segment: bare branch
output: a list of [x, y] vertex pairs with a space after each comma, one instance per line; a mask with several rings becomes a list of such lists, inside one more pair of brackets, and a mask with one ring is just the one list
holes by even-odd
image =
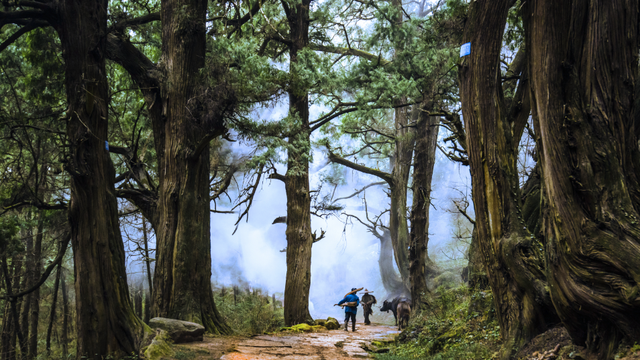
[[329, 150], [328, 153], [329, 160], [334, 163], [337, 163], [348, 167], [354, 170], [376, 176], [388, 183], [391, 187], [393, 184], [393, 177], [389, 174], [385, 172], [367, 167], [350, 161], [336, 155]]
[[367, 189], [368, 188], [373, 186], [382, 185], [386, 184], [386, 182], [382, 181], [381, 182], [377, 182], [369, 184], [358, 190], [352, 194], [348, 196], [343, 197], [336, 199], [333, 201], [334, 203], [340, 200], [343, 200], [351, 198], [361, 193]]

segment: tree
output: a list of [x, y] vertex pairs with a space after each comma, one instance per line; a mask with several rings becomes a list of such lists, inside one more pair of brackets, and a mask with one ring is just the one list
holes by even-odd
[[[105, 44], [103, 37], [107, 30], [107, 1], [85, 3], [69, 0], [7, 5], [17, 7], [18, 11], [1, 13], [3, 23], [23, 25], [10, 40], [9, 45], [25, 33], [37, 27], [53, 26], [60, 38], [65, 68], [65, 83], [68, 107], [66, 132], [69, 144], [69, 156], [66, 162], [66, 169], [70, 176], [70, 199], [68, 212], [76, 273], [84, 275], [76, 278], [78, 345], [77, 356], [101, 357], [108, 354], [122, 356], [137, 352], [147, 329], [134, 314], [129, 298], [124, 261], [124, 251], [118, 223], [117, 204], [113, 182], [115, 176], [112, 163], [105, 145], [108, 131], [107, 91], [108, 87], [105, 69]], [[31, 202], [43, 205], [37, 198]]]
[[67, 132], [70, 145], [70, 158], [66, 168], [71, 177], [71, 199], [68, 210], [74, 256], [75, 273], [83, 276], [76, 276], [77, 337], [77, 359], [84, 356], [100, 358], [108, 354], [123, 356], [138, 352], [145, 332], [145, 325], [134, 314], [128, 291], [124, 261], [124, 250], [118, 222], [118, 211], [114, 185], [115, 172], [105, 144], [108, 132], [108, 113], [106, 100], [108, 93], [104, 54], [106, 43], [103, 38], [107, 28], [107, 2], [79, 2], [70, 0], [56, 4], [57, 17], [52, 24], [60, 36], [65, 64], [65, 83], [69, 107]]
[[[216, 309], [211, 292], [210, 198], [210, 142], [227, 132], [224, 122], [235, 110], [236, 94], [230, 83], [226, 59], [214, 58], [223, 55], [212, 51], [207, 58], [206, 22], [207, 1], [193, 1], [162, 1], [160, 14], [152, 13], [135, 18], [125, 19], [113, 26], [114, 32], [109, 38], [108, 56], [130, 74], [143, 95], [152, 125], [158, 173], [158, 185], [147, 182], [148, 177], [133, 148], [113, 148], [125, 156], [130, 169], [128, 176], [136, 181], [137, 187], [122, 187], [119, 194], [135, 203], [149, 221], [156, 232], [157, 246], [157, 258], [152, 289], [152, 316], [161, 316], [199, 322], [211, 333], [228, 334], [230, 330]], [[123, 30], [129, 26], [162, 20], [162, 64], [155, 64], [131, 43]], [[236, 29], [250, 19], [250, 14], [231, 20], [223, 16], [219, 21]], [[260, 6], [251, 8], [252, 15]]]
[[[518, 348], [555, 322], [555, 312], [549, 296], [541, 243], [531, 234], [521, 216], [522, 203], [516, 163], [519, 143], [530, 112], [527, 75], [523, 65], [515, 62], [511, 64], [510, 71], [521, 76], [514, 98], [508, 104], [505, 100], [499, 62], [505, 26], [512, 1], [478, 1], [470, 4], [462, 43], [471, 42], [472, 54], [462, 58], [459, 71], [461, 101], [466, 133], [466, 143], [471, 174], [478, 246], [484, 257], [484, 263], [492, 291], [502, 337], [505, 341], [503, 357], [508, 357], [513, 349]], [[518, 51], [528, 51], [524, 46]]]
[[[287, 226], [286, 230], [287, 246], [287, 271], [284, 296], [284, 309], [285, 323], [290, 326], [312, 320], [308, 307], [309, 301], [309, 292], [311, 281], [311, 253], [313, 241], [311, 226], [310, 208], [311, 204], [309, 181], [310, 137], [308, 90], [301, 83], [294, 83], [289, 93], [289, 114], [296, 119], [297, 125], [296, 133], [289, 136], [287, 171], [284, 179], [287, 198]], [[289, 24], [289, 58], [292, 78], [296, 76], [296, 68], [300, 51], [309, 46], [310, 0], [303, 0], [290, 7], [286, 1], [281, 1]]]
[[638, 148], [638, 3], [634, 1], [574, 1], [558, 2], [546, 1], [527, 2], [523, 11], [527, 15], [530, 52], [531, 82], [536, 132], [540, 139], [538, 148], [544, 181], [544, 197], [549, 205], [545, 218], [547, 272], [551, 297], [560, 318], [574, 341], [584, 345], [600, 359], [612, 359], [621, 338], [640, 342], [640, 305], [638, 296], [640, 268], [638, 211], [640, 203], [638, 188], [639, 153]]
[[420, 112], [416, 127], [416, 141], [413, 180], [413, 204], [411, 212], [411, 229], [409, 247], [409, 260], [410, 264], [409, 271], [412, 303], [415, 309], [421, 307], [422, 299], [428, 291], [426, 279], [434, 274], [434, 264], [429, 260], [428, 251], [429, 209], [431, 201], [431, 186], [435, 161], [436, 148], [439, 126], [439, 118]]

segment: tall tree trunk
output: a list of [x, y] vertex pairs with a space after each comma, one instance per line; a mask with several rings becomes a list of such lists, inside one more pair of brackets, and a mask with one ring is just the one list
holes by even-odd
[[[1, 360], [16, 360], [16, 324], [18, 320], [17, 315], [15, 298], [14, 300], [8, 299], [5, 302], [5, 309], [3, 318], [2, 331], [0, 335], [0, 350]], [[2, 258], [1, 269], [5, 287], [7, 292], [13, 293], [12, 286], [17, 270], [16, 258], [20, 258], [18, 254], [12, 260], [12, 265], [13, 271], [10, 271], [7, 262], [7, 255], [3, 253]]]
[[[22, 272], [22, 283], [19, 289], [14, 289], [17, 291], [30, 288], [32, 284], [36, 283], [35, 276], [34, 239], [33, 234], [33, 230], [31, 227], [27, 227], [22, 233], [26, 244], [26, 251], [24, 264], [24, 268]], [[30, 293], [20, 298], [19, 301], [21, 305], [20, 328], [22, 331], [22, 336], [23, 340], [20, 344], [21, 352], [21, 359], [28, 359], [29, 320], [31, 301], [33, 293]], [[31, 221], [33, 216], [32, 212], [28, 211], [25, 215], [26, 221]]]
[[68, 330], [70, 322], [69, 304], [68, 297], [68, 289], [66, 285], [66, 277], [64, 273], [62, 268], [60, 268], [60, 282], [62, 297], [62, 325], [60, 341], [62, 349], [62, 358], [64, 359], [68, 358]]
[[[289, 137], [288, 159], [285, 186], [287, 198], [287, 226], [286, 230], [287, 248], [287, 269], [284, 299], [284, 313], [285, 323], [289, 326], [313, 320], [308, 308], [311, 277], [311, 255], [313, 240], [311, 230], [310, 205], [311, 205], [309, 178], [310, 138], [308, 90], [294, 81], [292, 88], [289, 92], [289, 115], [296, 118], [296, 132]], [[309, 45], [309, 10], [310, 0], [303, 0], [290, 9], [285, 1], [281, 2], [286, 9], [290, 32], [291, 43], [290, 50], [291, 77], [295, 77], [295, 65], [298, 60], [298, 52]]]
[[164, 114], [166, 118], [164, 133], [164, 149], [160, 163], [159, 214], [159, 228], [157, 232], [156, 266], [153, 281], [152, 315], [202, 323], [208, 333], [227, 334], [231, 331], [215, 307], [211, 285], [211, 266], [209, 176], [210, 172], [209, 141], [225, 130], [221, 125], [217, 133], [212, 129], [203, 129], [207, 120], [198, 114], [192, 103], [192, 99], [201, 95], [196, 93], [200, 83], [200, 72], [204, 66], [206, 44], [205, 40], [206, 0], [162, 0], [161, 9], [163, 40], [162, 49], [165, 66], [166, 85], [163, 89]]
[[147, 324], [149, 324], [149, 320], [151, 319], [151, 292], [147, 290], [145, 293], [144, 302], [144, 308], [143, 321]]
[[471, 55], [464, 57], [459, 72], [462, 107], [466, 130], [479, 249], [482, 251], [504, 343], [502, 357], [506, 358], [516, 349], [546, 329], [555, 319], [546, 284], [541, 246], [538, 240], [530, 234], [521, 218], [521, 202], [517, 168], [517, 151], [523, 128], [529, 116], [528, 86], [525, 72], [521, 79], [511, 109], [507, 109], [503, 98], [499, 59], [505, 25], [511, 0], [479, 0], [470, 4], [463, 42], [470, 42], [472, 47]]
[[46, 338], [46, 351], [48, 357], [51, 353], [51, 337], [55, 321], [57, 305], [58, 291], [61, 277], [62, 269], [61, 263], [58, 267], [56, 277], [54, 283], [53, 293], [53, 298], [51, 303], [51, 307], [49, 321], [47, 329]]
[[621, 338], [640, 342], [640, 238], [640, 185], [638, 181], [640, 170], [638, 107], [634, 103], [638, 96], [638, 1], [628, 0], [557, 1], [542, 0], [531, 3], [531, 74], [538, 118], [536, 129], [541, 138], [542, 148], [540, 152], [544, 178], [544, 191], [549, 204], [549, 212], [545, 222], [548, 264], [551, 297], [561, 319], [575, 343], [584, 344], [600, 359], [611, 359]]
[[143, 320], [147, 325], [151, 317], [151, 295], [153, 292], [152, 278], [151, 267], [151, 261], [149, 248], [148, 243], [148, 236], [146, 220], [143, 216], [142, 221], [144, 242], [145, 260], [147, 276], [148, 285], [148, 289], [144, 295], [144, 315]]
[[388, 229], [383, 229], [381, 234], [373, 233], [380, 241], [380, 248], [378, 264], [379, 264], [380, 273], [382, 282], [388, 297], [393, 298], [399, 296], [407, 296], [407, 289], [395, 269], [394, 266], [393, 246], [390, 233]]
[[436, 147], [439, 128], [439, 118], [431, 116], [417, 109], [420, 113], [416, 126], [416, 139], [413, 181], [413, 203], [411, 215], [411, 238], [409, 251], [411, 295], [413, 306], [417, 308], [422, 307], [422, 300], [428, 291], [427, 284], [427, 276], [433, 273], [433, 265], [428, 256], [428, 246], [429, 214], [431, 195], [431, 186], [435, 162]]
[[143, 289], [142, 284], [138, 284], [134, 287], [134, 291], [133, 298], [135, 312], [138, 317], [142, 319], [143, 317], [142, 307], [143, 303]]
[[[390, 219], [389, 228], [392, 239], [395, 259], [403, 282], [408, 291], [410, 289], [409, 260], [409, 245], [410, 241], [407, 214], [407, 202], [408, 184], [415, 141], [414, 128], [408, 126], [409, 112], [407, 107], [400, 107], [394, 110], [395, 136], [395, 143], [391, 175], [393, 180], [390, 186]], [[401, 29], [403, 22], [402, 0], [392, 0], [392, 4], [396, 7], [396, 15], [393, 20], [395, 29], [394, 40], [397, 42], [394, 57], [404, 50], [404, 41]], [[407, 102], [407, 98], [403, 97], [396, 101], [396, 106]]]
[[70, 183], [70, 200], [68, 212], [73, 250], [76, 278], [75, 283], [77, 318], [77, 358], [101, 358], [108, 355], [121, 356], [138, 353], [146, 327], [134, 314], [128, 291], [125, 262], [125, 254], [118, 221], [118, 209], [114, 186], [115, 173], [109, 153], [105, 148], [108, 131], [108, 113], [107, 109], [108, 89], [104, 60], [107, 28], [107, 0], [92, 1], [66, 0], [60, 3], [58, 18], [54, 25], [60, 36], [65, 64], [65, 81], [68, 104], [67, 132], [69, 141], [69, 160], [67, 170], [71, 176]]
[[[38, 334], [38, 329], [40, 309], [40, 293], [39, 288], [30, 294], [30, 298], [31, 302], [30, 307], [31, 311], [29, 328], [30, 327], [28, 342], [28, 359], [35, 359], [37, 356]], [[35, 284], [40, 278], [42, 271], [42, 242], [44, 234], [44, 212], [41, 210], [38, 215], [37, 231], [33, 247], [34, 267], [32, 277], [31, 284]]]
[[151, 267], [151, 261], [149, 247], [147, 227], [147, 222], [145, 218], [142, 218], [143, 232], [144, 244], [145, 260], [148, 285], [149, 289], [149, 293], [153, 293], [153, 287]]
[[6, 360], [15, 359], [15, 340], [11, 343], [11, 339], [15, 339], [12, 335], [12, 330], [13, 322], [11, 310], [11, 303], [8, 301], [4, 301], [4, 308], [2, 320], [2, 326], [0, 336], [0, 360]]

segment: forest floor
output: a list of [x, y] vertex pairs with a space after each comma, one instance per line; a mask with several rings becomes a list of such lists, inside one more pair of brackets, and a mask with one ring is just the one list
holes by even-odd
[[172, 346], [176, 354], [169, 359], [196, 360], [212, 359], [231, 360], [269, 360], [273, 359], [286, 360], [321, 360], [328, 359], [344, 360], [370, 357], [365, 348], [369, 348], [374, 341], [379, 342], [393, 341], [394, 337], [399, 333], [396, 326], [378, 325], [374, 324], [366, 327], [363, 323], [357, 323], [356, 332], [340, 330], [331, 330], [309, 333], [279, 333], [271, 335], [261, 335], [250, 337], [205, 337], [203, 342]]

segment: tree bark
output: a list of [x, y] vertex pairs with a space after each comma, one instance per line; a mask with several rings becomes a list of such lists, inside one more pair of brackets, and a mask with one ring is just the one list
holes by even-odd
[[[311, 230], [310, 208], [311, 202], [309, 180], [310, 140], [308, 90], [294, 81], [292, 87], [289, 91], [289, 116], [295, 117], [296, 131], [289, 137], [288, 158], [285, 186], [287, 198], [287, 226], [286, 230], [287, 246], [287, 270], [284, 297], [284, 312], [285, 324], [288, 326], [313, 321], [308, 308], [311, 277], [311, 255], [313, 240]], [[281, 2], [285, 8], [290, 29], [290, 38], [292, 42], [290, 49], [291, 76], [295, 77], [295, 65], [298, 60], [298, 52], [309, 45], [309, 10], [310, 0], [304, 0], [289, 9], [286, 1]]]
[[[24, 268], [22, 272], [22, 284], [18, 290], [30, 288], [37, 280], [34, 273], [35, 269], [34, 247], [33, 228], [27, 227], [23, 233], [23, 238], [25, 239], [26, 249]], [[21, 359], [28, 359], [29, 320], [33, 292], [20, 298], [19, 302], [21, 305], [20, 328], [22, 331], [22, 340], [20, 344], [21, 352]], [[25, 215], [26, 221], [32, 220], [33, 215], [31, 211], [28, 211]]]
[[600, 359], [612, 359], [621, 338], [627, 338], [632, 343], [640, 340], [640, 227], [639, 223], [640, 194], [638, 178], [640, 167], [638, 108], [635, 103], [638, 95], [638, 2], [629, 0], [553, 1], [544, 0], [534, 2], [528, 12], [532, 14], [530, 24], [532, 86], [537, 112], [536, 133], [540, 134], [542, 146], [540, 151], [544, 180], [544, 193], [550, 207], [545, 221], [546, 248], [551, 297], [559, 315], [576, 344], [585, 344], [590, 352]]
[[378, 260], [381, 278], [384, 287], [388, 297], [393, 298], [400, 296], [406, 296], [407, 292], [405, 285], [394, 267], [394, 263], [395, 259], [393, 255], [393, 246], [390, 233], [388, 229], [383, 229], [381, 234], [373, 233], [380, 241], [380, 245], [379, 260]]
[[146, 222], [146, 220], [143, 216], [142, 220], [144, 241], [145, 260], [147, 276], [148, 285], [148, 289], [145, 293], [144, 298], [144, 315], [143, 320], [147, 325], [151, 317], [151, 295], [153, 292], [153, 286], [151, 268], [151, 261], [149, 249], [148, 244], [148, 236]]
[[138, 317], [142, 319], [143, 317], [142, 304], [143, 306], [143, 289], [141, 284], [139, 284], [134, 287], [133, 300], [135, 312]]
[[69, 304], [68, 297], [68, 290], [66, 284], [66, 277], [63, 271], [63, 267], [60, 267], [60, 282], [62, 297], [62, 325], [60, 341], [62, 349], [62, 358], [64, 359], [68, 358], [68, 330], [70, 322]]
[[[38, 329], [40, 309], [39, 305], [40, 301], [40, 293], [39, 288], [30, 294], [31, 296], [31, 302], [30, 307], [31, 311], [30, 320], [30, 328], [28, 340], [28, 359], [33, 359], [37, 358]], [[40, 210], [38, 216], [37, 231], [33, 247], [34, 267], [31, 284], [37, 283], [40, 278], [42, 271], [42, 242], [44, 234], [44, 214], [42, 210]]]
[[[393, 244], [394, 256], [403, 282], [408, 290], [411, 286], [410, 281], [409, 243], [410, 241], [407, 214], [407, 202], [408, 184], [412, 161], [415, 139], [413, 127], [408, 127], [409, 113], [407, 107], [399, 107], [394, 110], [395, 134], [395, 143], [391, 175], [393, 181], [390, 187], [390, 219], [389, 228]], [[397, 42], [394, 57], [400, 52], [404, 50], [402, 35], [399, 35], [403, 22], [402, 0], [391, 0], [397, 11], [394, 20], [394, 31], [399, 32], [394, 36]], [[406, 97], [402, 97], [396, 101], [395, 106], [407, 102]]]
[[420, 113], [417, 120], [415, 154], [413, 180], [413, 204], [411, 214], [411, 229], [409, 249], [409, 276], [411, 288], [411, 297], [413, 306], [417, 308], [422, 306], [422, 299], [428, 293], [427, 282], [427, 277], [434, 273], [433, 264], [428, 257], [429, 227], [429, 214], [431, 195], [431, 186], [435, 161], [437, 138], [439, 130], [439, 119], [434, 116], [429, 116], [418, 109]]
[[478, 247], [482, 252], [504, 343], [502, 357], [507, 358], [514, 351], [538, 334], [544, 331], [555, 321], [555, 313], [548, 294], [541, 243], [530, 233], [521, 217], [521, 201], [517, 169], [517, 151], [521, 135], [530, 110], [527, 92], [528, 86], [525, 73], [519, 84], [513, 104], [517, 106], [507, 110], [502, 92], [499, 59], [505, 25], [509, 8], [513, 2], [509, 0], [481, 0], [470, 4], [463, 40], [471, 43], [471, 55], [462, 58], [459, 75], [463, 115], [465, 122], [475, 210]]
[[[14, 360], [17, 358], [16, 343], [17, 336], [19, 332], [18, 324], [18, 313], [16, 304], [17, 299], [8, 299], [5, 303], [5, 312], [4, 312], [0, 345], [3, 345], [0, 349], [2, 360]], [[6, 254], [3, 253], [1, 266], [5, 285], [7, 293], [13, 293], [12, 288], [14, 280], [19, 279], [19, 268], [22, 266], [19, 264], [20, 255], [15, 255], [12, 260], [13, 275], [9, 270]], [[14, 282], [18, 284], [18, 280]]]
[[192, 101], [201, 95], [195, 90], [200, 88], [200, 72], [205, 64], [205, 27], [207, 0], [163, 0], [161, 13], [163, 42], [162, 51], [164, 59], [166, 80], [162, 90], [164, 125], [164, 148], [160, 164], [159, 213], [159, 226], [156, 230], [157, 241], [155, 274], [153, 280], [152, 315], [202, 323], [208, 333], [227, 334], [231, 331], [215, 307], [211, 285], [211, 264], [209, 182], [210, 165], [209, 156], [209, 140], [223, 133], [222, 114], [216, 114], [215, 120], [207, 120]]
[[54, 283], [53, 293], [53, 298], [51, 304], [51, 308], [48, 326], [46, 336], [46, 351], [48, 357], [51, 353], [51, 337], [53, 329], [53, 325], [55, 321], [57, 304], [58, 292], [61, 276], [62, 268], [62, 264], [58, 265], [58, 269]]
[[91, 1], [66, 0], [59, 4], [57, 17], [54, 26], [60, 36], [65, 64], [65, 81], [68, 104], [67, 134], [69, 141], [69, 158], [67, 169], [70, 175], [70, 188], [71, 198], [68, 211], [76, 277], [75, 285], [77, 317], [77, 358], [100, 358], [110, 355], [118, 357], [138, 353], [146, 327], [134, 314], [127, 285], [124, 248], [118, 222], [118, 209], [114, 186], [115, 172], [108, 152], [105, 148], [108, 131], [108, 114], [106, 101], [109, 97], [105, 66], [105, 35], [107, 31], [107, 0]]

